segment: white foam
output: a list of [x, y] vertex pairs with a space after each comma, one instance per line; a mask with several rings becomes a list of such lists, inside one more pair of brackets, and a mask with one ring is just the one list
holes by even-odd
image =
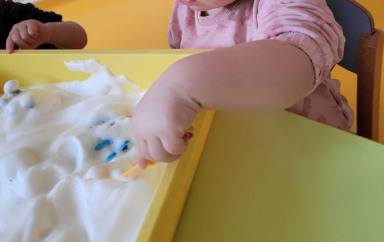
[[[133, 241], [136, 237], [163, 169], [161, 164], [149, 167], [146, 171], [136, 178], [119, 178], [107, 180], [86, 181], [82, 175], [96, 170], [105, 163], [106, 157], [118, 149], [124, 141], [129, 140], [128, 150], [118, 153], [112, 161], [117, 164], [112, 176], [135, 164], [134, 144], [131, 134], [131, 119], [132, 110], [144, 92], [132, 93], [124, 93], [123, 89], [128, 85], [130, 90], [141, 90], [125, 77], [112, 75], [107, 68], [94, 60], [83, 62], [69, 62], [65, 64], [72, 70], [88, 72], [92, 74], [88, 80], [23, 87], [19, 93], [14, 92], [20, 88], [14, 80], [4, 86], [6, 92], [0, 99], [0, 121], [1, 125], [0, 138], [0, 231], [1, 241]], [[102, 140], [110, 140], [111, 144], [107, 145], [99, 150], [94, 149]]]

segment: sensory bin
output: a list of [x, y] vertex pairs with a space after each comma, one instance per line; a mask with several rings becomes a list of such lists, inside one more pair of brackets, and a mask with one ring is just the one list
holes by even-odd
[[175, 61], [194, 52], [170, 51], [128, 51], [124, 52], [104, 51], [19, 51], [13, 55], [0, 54], [0, 77], [4, 87], [4, 93], [0, 100], [1, 143], [0, 152], [0, 211], [3, 215], [0, 224], [0, 232], [6, 241], [151, 241], [166, 241], [171, 239], [184, 203], [213, 116], [212, 112], [202, 111], [194, 123], [195, 131], [189, 147], [184, 156], [174, 163], [152, 165], [136, 177], [128, 177], [108, 179], [85, 180], [84, 176], [90, 170], [107, 163], [118, 164], [118, 169], [125, 170], [135, 164], [135, 147], [131, 135], [131, 125], [130, 120], [132, 109], [149, 86], [166, 67]]

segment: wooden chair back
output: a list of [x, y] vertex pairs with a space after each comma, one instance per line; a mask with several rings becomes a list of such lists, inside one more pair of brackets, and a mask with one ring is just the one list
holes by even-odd
[[375, 28], [373, 18], [369, 11], [360, 4], [353, 0], [326, 0], [335, 17], [336, 21], [342, 26], [346, 41], [343, 60], [338, 64], [346, 69], [357, 74], [357, 108], [356, 112], [357, 126], [357, 134], [364, 137], [377, 141], [379, 138], [380, 95], [381, 96], [380, 90], [384, 42], [384, 31]]

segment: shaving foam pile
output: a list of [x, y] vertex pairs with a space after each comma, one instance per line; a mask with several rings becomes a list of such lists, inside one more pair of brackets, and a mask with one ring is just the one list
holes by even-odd
[[[4, 84], [4, 94], [0, 99], [0, 235], [1, 241], [50, 241], [134, 241], [138, 233], [163, 170], [163, 165], [151, 166], [136, 178], [98, 179], [90, 181], [82, 178], [91, 171], [108, 163], [125, 164], [119, 167], [123, 170], [135, 165], [135, 146], [131, 134], [131, 118], [132, 110], [143, 95], [139, 87], [123, 76], [112, 75], [107, 67], [92, 59], [92, 60], [64, 62], [70, 71], [85, 71], [91, 75], [87, 80], [19, 87], [18, 81], [11, 80]], [[126, 93], [127, 88], [134, 92]]]

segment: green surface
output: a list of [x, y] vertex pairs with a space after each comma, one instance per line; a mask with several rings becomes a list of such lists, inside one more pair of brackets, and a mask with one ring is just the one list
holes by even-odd
[[272, 113], [236, 112], [217, 112], [210, 130], [174, 239], [181, 242], [196, 241], [260, 241], [299, 242], [304, 241], [317, 242], [384, 241], [384, 146], [353, 134], [320, 124], [284, 111]]

